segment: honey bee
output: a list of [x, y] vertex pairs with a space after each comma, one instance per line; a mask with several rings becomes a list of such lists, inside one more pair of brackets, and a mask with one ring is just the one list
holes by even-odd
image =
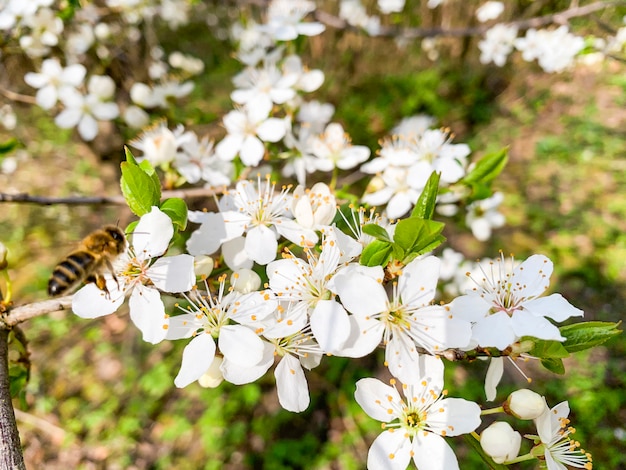
[[103, 274], [109, 271], [117, 283], [114, 272], [113, 263], [118, 256], [125, 251], [127, 244], [125, 234], [119, 227], [112, 225], [108, 225], [94, 231], [83, 239], [79, 248], [67, 255], [54, 269], [48, 283], [48, 295], [53, 296], [61, 295], [71, 291], [83, 282], [94, 282], [99, 289], [110, 295], [106, 286], [106, 280]]

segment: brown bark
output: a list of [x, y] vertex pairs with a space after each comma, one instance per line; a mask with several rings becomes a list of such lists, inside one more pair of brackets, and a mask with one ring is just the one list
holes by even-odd
[[9, 330], [0, 327], [0, 470], [8, 470], [25, 469], [21, 445], [10, 393], [9, 381], [8, 358], [8, 342]]

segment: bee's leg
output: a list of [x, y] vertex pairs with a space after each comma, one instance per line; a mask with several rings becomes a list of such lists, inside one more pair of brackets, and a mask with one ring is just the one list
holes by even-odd
[[110, 299], [110, 293], [106, 285], [106, 279], [103, 275], [99, 274], [92, 274], [85, 280], [88, 282], [93, 282], [98, 288], [104, 292], [107, 299]]
[[109, 260], [105, 260], [106, 266], [109, 271], [111, 274], [117, 285], [118, 291], [120, 286], [119, 283], [117, 276], [116, 278], [115, 270], [112, 264]]

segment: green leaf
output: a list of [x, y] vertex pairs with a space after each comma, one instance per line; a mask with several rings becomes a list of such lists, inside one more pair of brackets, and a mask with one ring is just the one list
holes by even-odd
[[375, 238], [382, 241], [393, 242], [389, 235], [387, 231], [382, 227], [376, 224], [365, 224], [362, 228], [363, 232], [374, 237]]
[[432, 219], [434, 213], [439, 186], [440, 174], [436, 172], [432, 172], [427, 182], [425, 187], [420, 195], [412, 212], [411, 217], [426, 219]]
[[15, 398], [23, 391], [26, 386], [28, 382], [29, 376], [28, 370], [24, 366], [20, 365], [9, 365], [9, 385], [11, 397]]
[[593, 321], [595, 322], [584, 322], [572, 324], [559, 328], [561, 335], [567, 338], [563, 345], [566, 350], [570, 352], [576, 352], [591, 348], [601, 344], [610, 339], [622, 333], [618, 328], [621, 323], [605, 322]]
[[132, 222], [126, 227], [125, 233], [127, 236], [133, 233], [137, 226], [139, 222], [139, 220], [136, 220]]
[[471, 191], [471, 199], [467, 202], [479, 201], [488, 198], [492, 196], [493, 192], [489, 186], [485, 184], [481, 183], [470, 183]]
[[149, 212], [152, 206], [158, 206], [160, 201], [161, 193], [160, 183], [151, 166], [144, 165], [145, 169], [138, 165], [131, 152], [126, 148], [126, 153], [127, 161], [121, 163], [121, 167], [122, 175], [120, 183], [122, 192], [131, 211], [139, 217]]
[[562, 359], [552, 358], [545, 358], [541, 360], [542, 365], [548, 370], [554, 373], [561, 375], [565, 374], [565, 368]]
[[362, 265], [369, 266], [385, 266], [391, 258], [393, 248], [391, 243], [378, 240], [374, 240], [365, 247], [361, 255], [360, 262]]
[[0, 144], [0, 155], [9, 153], [17, 147], [19, 143], [15, 138], [11, 138], [1, 143]]
[[161, 185], [157, 172], [148, 160], [144, 160], [139, 163], [139, 167], [149, 176], [153, 179], [154, 184], [159, 188], [159, 199], [160, 197], [160, 189]]
[[405, 252], [407, 256], [411, 255], [413, 258], [418, 255], [422, 254], [436, 246], [438, 246], [444, 239], [440, 234], [445, 225], [441, 222], [413, 217], [401, 220], [397, 224], [394, 233], [394, 243], [400, 246]]
[[569, 353], [566, 349], [561, 342], [557, 341], [547, 340], [541, 340], [534, 338], [532, 339], [535, 343], [533, 349], [528, 352], [531, 355], [538, 358], [549, 358], [558, 359], [568, 357]]
[[137, 165], [138, 163], [130, 150], [126, 145], [124, 148], [124, 149], [126, 161], [134, 165]]
[[399, 258], [405, 265], [409, 263], [418, 256], [424, 253], [432, 251], [440, 245], [446, 241], [446, 237], [441, 235], [437, 235], [433, 241], [429, 243], [424, 246], [417, 252], [410, 253], [409, 255]]
[[185, 229], [187, 224], [187, 219], [188, 209], [186, 204], [184, 200], [179, 198], [171, 198], [167, 199], [161, 203], [160, 209], [171, 218], [174, 225], [181, 231]]
[[505, 167], [508, 160], [508, 151], [506, 147], [496, 152], [484, 156], [484, 157], [477, 161], [475, 166], [471, 172], [463, 178], [462, 182], [471, 185], [478, 183], [486, 183], [492, 181], [503, 169]]

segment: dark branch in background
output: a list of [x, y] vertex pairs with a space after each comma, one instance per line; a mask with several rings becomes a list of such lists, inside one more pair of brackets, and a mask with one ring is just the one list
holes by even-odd
[[[0, 193], [0, 202], [25, 203], [29, 203], [41, 205], [53, 205], [57, 204], [74, 205], [125, 205], [126, 202], [123, 196], [113, 196], [91, 197], [75, 196], [54, 198], [50, 197], [36, 196], [25, 193], [10, 194]], [[162, 199], [172, 198], [175, 197], [185, 199], [190, 199], [208, 197], [223, 193], [223, 188], [218, 189], [196, 188], [173, 190], [162, 191]]]
[[[626, 4], [624, 0], [602, 1], [579, 7], [571, 8], [558, 13], [522, 20], [507, 22], [502, 22], [508, 25], [515, 26], [520, 30], [536, 28], [553, 24], [566, 24], [571, 18], [585, 16], [612, 6]], [[381, 26], [378, 36], [387, 37], [397, 37], [408, 39], [439, 37], [462, 37], [482, 35], [494, 25], [482, 25], [477, 27], [457, 29], [433, 28], [405, 28], [393, 26]], [[315, 10], [314, 15], [316, 20], [332, 28], [360, 31], [361, 29], [350, 25], [343, 19], [321, 10]]]

